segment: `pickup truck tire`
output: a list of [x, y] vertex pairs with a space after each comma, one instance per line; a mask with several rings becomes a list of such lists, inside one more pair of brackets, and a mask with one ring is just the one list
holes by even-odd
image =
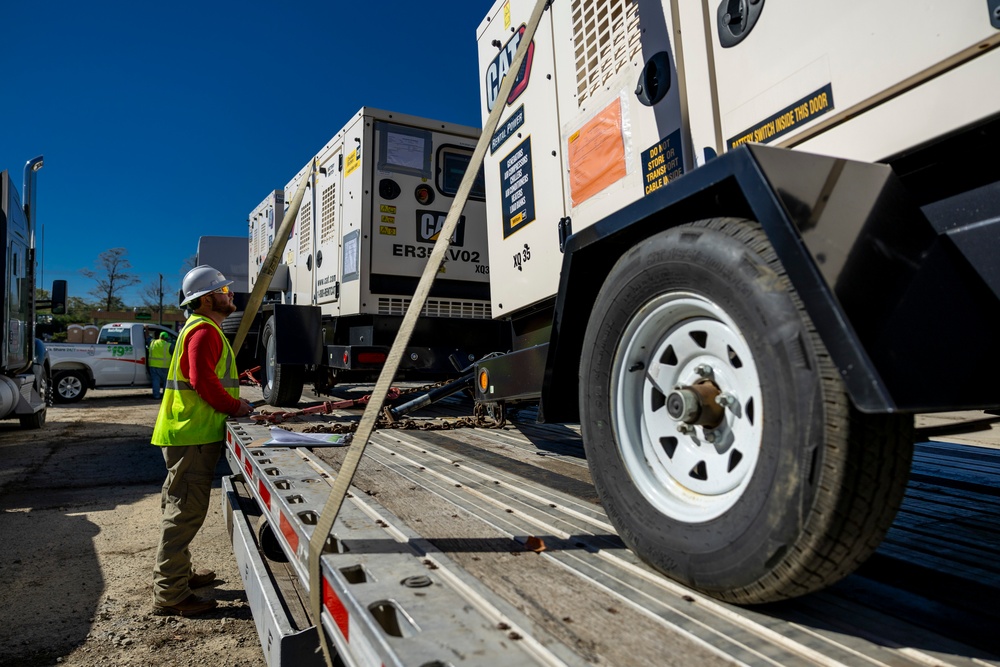
[[87, 385], [88, 379], [84, 371], [77, 370], [64, 371], [56, 372], [53, 378], [54, 390], [54, 400], [58, 403], [70, 403], [77, 402], [83, 399], [87, 392]]
[[713, 597], [740, 604], [766, 603], [816, 591], [851, 573], [876, 549], [892, 522], [903, 497], [912, 455], [913, 423], [910, 415], [861, 414], [852, 406], [836, 369], [763, 231], [755, 222], [727, 218], [696, 222], [664, 231], [635, 245], [617, 262], [600, 290], [586, 330], [581, 361], [581, 423], [588, 464], [603, 505], [622, 539], [641, 557], [663, 573]]
[[301, 366], [276, 363], [276, 343], [274, 319], [272, 315], [266, 322], [262, 336], [262, 343], [264, 358], [261, 364], [263, 376], [261, 382], [263, 399], [269, 404], [276, 407], [293, 407], [298, 404], [304, 386], [305, 368]]

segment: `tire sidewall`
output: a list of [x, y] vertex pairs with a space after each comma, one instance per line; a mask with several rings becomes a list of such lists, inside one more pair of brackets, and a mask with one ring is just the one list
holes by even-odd
[[[759, 255], [729, 233], [710, 228], [685, 226], [657, 234], [628, 252], [612, 270], [597, 299], [585, 336], [581, 369], [581, 418], [587, 455], [602, 502], [624, 541], [642, 554], [657, 554], [659, 561], [652, 564], [675, 577], [706, 589], [748, 586], [765, 574], [784, 546], [793, 544], [804, 525], [814, 494], [810, 471], [823, 431], [821, 388], [808, 356], [803, 320], [788, 290], [787, 282]], [[701, 523], [686, 523], [664, 516], [638, 493], [624, 464], [612, 427], [611, 369], [621, 333], [642, 305], [655, 296], [674, 291], [691, 292], [710, 299], [734, 319], [755, 358], [762, 389], [762, 447], [750, 482], [735, 505], [715, 519]]]

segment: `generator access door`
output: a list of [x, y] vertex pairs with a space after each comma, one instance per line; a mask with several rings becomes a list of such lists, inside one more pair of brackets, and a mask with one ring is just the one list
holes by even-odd
[[[484, 163], [485, 187], [487, 198], [488, 235], [492, 312], [494, 317], [502, 317], [549, 298], [556, 293], [562, 259], [559, 246], [559, 221], [567, 216], [563, 193], [559, 119], [556, 113], [556, 79], [554, 75], [553, 11], [545, 12], [534, 38], [528, 43], [525, 61], [517, 73], [510, 71], [513, 58], [526, 33], [526, 25], [535, 4], [534, 0], [497, 0], [477, 34], [480, 69], [480, 110], [484, 121], [497, 104], [504, 107], [498, 126], [491, 137]], [[504, 99], [498, 98], [501, 83], [510, 72], [515, 77], [511, 93]], [[553, 10], [561, 5], [566, 15], [569, 3], [558, 3]]]
[[977, 60], [1000, 35], [992, 24], [988, 3], [980, 0], [956, 0], [945, 2], [912, 2], [908, 0], [840, 0], [836, 2], [813, 0], [718, 0], [708, 3], [685, 1], [685, 21], [693, 25], [710, 22], [708, 54], [713, 61], [723, 150], [730, 150], [746, 142], [793, 146], [826, 131], [837, 137], [820, 151], [856, 159], [878, 160], [973, 120], [977, 97], [996, 96], [997, 86], [959, 84], [956, 78], [965, 66]]
[[315, 177], [315, 228], [316, 232], [314, 266], [316, 304], [321, 306], [324, 315], [340, 316], [340, 296], [342, 275], [340, 269], [342, 223], [341, 214], [343, 209], [341, 202], [343, 187], [344, 145], [343, 141], [336, 141], [318, 156], [318, 170]]
[[[430, 124], [406, 124], [376, 120], [374, 124], [372, 156], [374, 171], [370, 249], [371, 265], [370, 290], [381, 313], [395, 313], [414, 291], [427, 263], [471, 159], [476, 138], [433, 129]], [[431, 291], [442, 316], [458, 316], [465, 304], [471, 308], [473, 300], [486, 301], [489, 282], [483, 182], [477, 178]]]

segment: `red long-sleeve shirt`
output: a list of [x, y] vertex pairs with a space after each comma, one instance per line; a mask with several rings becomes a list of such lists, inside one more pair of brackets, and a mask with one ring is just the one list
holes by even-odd
[[216, 374], [215, 370], [223, 351], [223, 342], [217, 331], [209, 325], [202, 325], [195, 328], [187, 337], [185, 347], [181, 351], [181, 357], [179, 361], [179, 369], [182, 375], [189, 378], [192, 386], [198, 395], [217, 411], [230, 415], [234, 414], [240, 409], [241, 401], [229, 395]]

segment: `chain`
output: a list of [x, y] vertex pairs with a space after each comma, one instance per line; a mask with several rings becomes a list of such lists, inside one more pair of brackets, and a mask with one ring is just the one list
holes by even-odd
[[[503, 402], [485, 404], [481, 403], [475, 405], [472, 416], [433, 420], [414, 420], [410, 418], [392, 419], [388, 417], [386, 407], [376, 423], [376, 429], [428, 430], [451, 430], [467, 428], [500, 429], [506, 425], [506, 416]], [[359, 422], [343, 423], [312, 424], [302, 429], [304, 433], [327, 433], [342, 434], [356, 432]], [[426, 392], [453, 382], [453, 380], [445, 380], [417, 387], [398, 390], [400, 397], [407, 395]], [[307, 413], [301, 412], [282, 413], [282, 423]]]
[[[506, 425], [505, 410], [501, 404], [494, 405], [478, 404], [474, 407], [473, 415], [448, 419], [422, 420], [417, 420], [406, 418], [399, 420], [392, 420], [383, 415], [376, 423], [376, 429], [383, 430], [395, 429], [432, 431], [445, 430], [453, 430], [465, 428], [500, 429]], [[313, 424], [305, 427], [301, 431], [309, 433], [327, 433], [342, 434], [355, 432], [358, 426], [358, 421], [349, 423], [335, 423]], [[288, 417], [293, 419], [295, 414]]]
[[[392, 421], [383, 417], [376, 422], [375, 430], [389, 430], [393, 429], [431, 431], [452, 430], [467, 428], [500, 429], [506, 425], [506, 421], [502, 419], [498, 421], [486, 416], [478, 416], [436, 420], [414, 420], [409, 418], [396, 421]], [[353, 433], [357, 430], [358, 422], [340, 423], [316, 424], [307, 426], [301, 430], [307, 433], [333, 433], [338, 434]]]
[[399, 396], [403, 396], [416, 393], [426, 392], [436, 388], [444, 386], [454, 381], [452, 378], [447, 380], [443, 380], [435, 383], [424, 385], [420, 387], [415, 387], [407, 389], [397, 389], [399, 393]]

